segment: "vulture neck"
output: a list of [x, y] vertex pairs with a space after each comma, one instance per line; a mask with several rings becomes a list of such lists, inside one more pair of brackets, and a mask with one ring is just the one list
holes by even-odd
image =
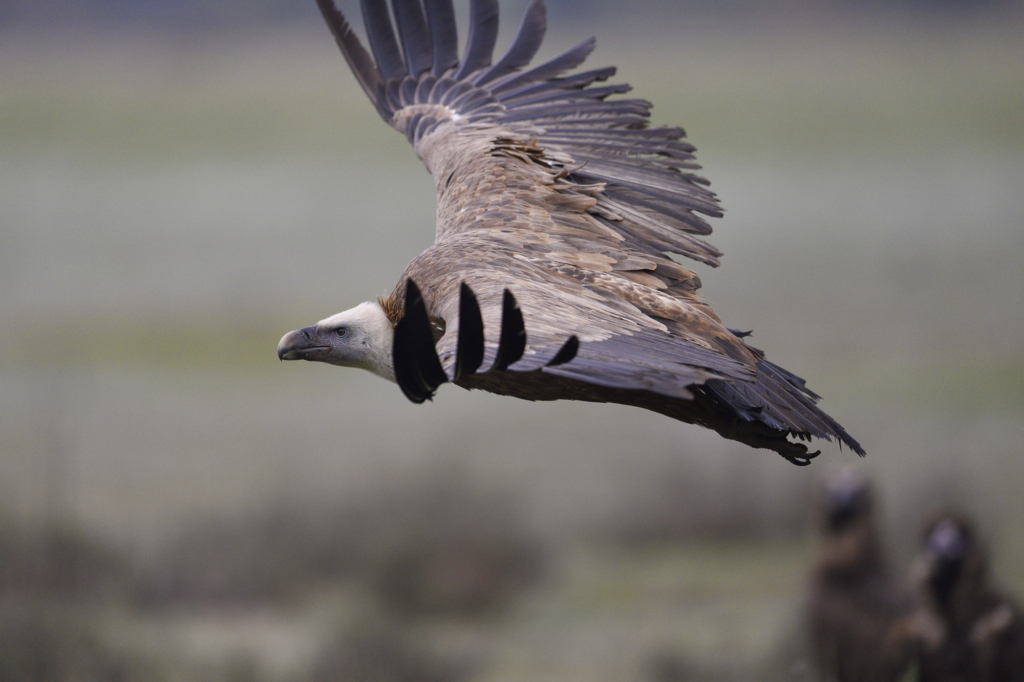
[[368, 343], [362, 367], [383, 378], [393, 382], [396, 381], [393, 362], [393, 350], [394, 326], [380, 303], [376, 301], [372, 301], [363, 304], [357, 308]]

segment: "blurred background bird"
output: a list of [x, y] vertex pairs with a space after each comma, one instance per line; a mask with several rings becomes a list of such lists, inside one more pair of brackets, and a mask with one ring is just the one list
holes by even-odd
[[807, 614], [814, 657], [824, 680], [840, 682], [862, 682], [900, 680], [911, 664], [911, 643], [906, 633], [906, 620], [912, 609], [912, 595], [890, 567], [883, 545], [873, 487], [863, 472], [843, 467], [823, 482], [816, 501], [816, 513], [820, 536], [820, 549], [810, 577]]
[[988, 574], [989, 560], [986, 548], [971, 520], [962, 514], [943, 513], [926, 525], [922, 550], [915, 569], [915, 582], [919, 597], [918, 629], [920, 637], [920, 682], [1006, 682], [1024, 680], [1024, 618], [1017, 603], [992, 585]]

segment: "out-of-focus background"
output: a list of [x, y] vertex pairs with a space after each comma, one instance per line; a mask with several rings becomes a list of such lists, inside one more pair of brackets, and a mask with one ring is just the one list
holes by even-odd
[[[433, 241], [433, 184], [402, 138], [376, 118], [309, 0], [146, 2], [123, 0], [3, 0], [0, 18], [0, 680], [503, 680], [559, 681], [803, 679], [808, 671], [799, 609], [813, 547], [808, 504], [821, 473], [858, 458], [829, 445], [813, 467], [803, 469], [689, 426], [628, 408], [573, 404], [536, 405], [444, 388], [432, 405], [412, 406], [394, 386], [361, 372], [275, 359], [280, 335], [391, 289], [408, 260]], [[655, 122], [683, 124], [727, 210], [711, 241], [727, 253], [720, 270], [701, 269], [706, 295], [730, 326], [755, 330], [753, 343], [804, 378], [870, 454], [862, 463], [879, 487], [890, 548], [900, 571], [912, 557], [924, 515], [953, 504], [978, 516], [993, 548], [996, 579], [1024, 594], [1024, 40], [1021, 4], [992, 1], [709, 2], [549, 0], [551, 30], [542, 57], [596, 34], [595, 66], [611, 63], [654, 107]], [[504, 0], [502, 49], [526, 3]], [[358, 20], [358, 2], [343, 0], [341, 9]]]

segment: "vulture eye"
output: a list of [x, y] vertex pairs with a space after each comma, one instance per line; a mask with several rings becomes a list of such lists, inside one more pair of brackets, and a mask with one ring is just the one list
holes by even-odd
[[348, 332], [347, 328], [343, 327], [339, 327], [335, 332], [337, 337], [342, 338], [346, 337]]

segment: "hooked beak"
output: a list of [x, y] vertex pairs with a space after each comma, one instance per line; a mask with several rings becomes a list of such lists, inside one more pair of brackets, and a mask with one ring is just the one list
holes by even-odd
[[283, 336], [278, 345], [278, 355], [280, 360], [318, 360], [330, 347], [316, 345], [317, 326], [311, 326], [298, 330], [292, 331]]

